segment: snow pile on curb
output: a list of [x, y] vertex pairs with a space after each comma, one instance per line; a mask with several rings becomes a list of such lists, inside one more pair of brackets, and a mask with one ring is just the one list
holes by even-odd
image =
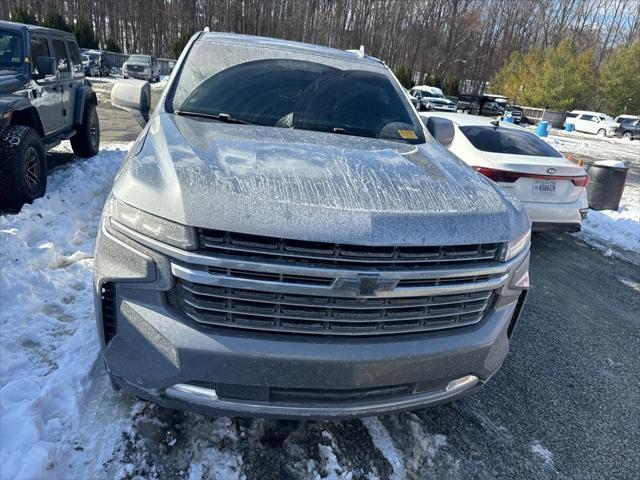
[[612, 246], [616, 246], [640, 255], [640, 186], [626, 184], [619, 211], [598, 211], [590, 210], [583, 224], [583, 230], [580, 236], [586, 241], [591, 244], [608, 250]]
[[128, 145], [105, 147], [98, 155], [88, 160], [77, 161], [53, 173], [50, 177], [46, 196], [25, 207], [17, 215], [0, 215], [0, 328], [3, 334], [0, 349], [0, 458], [3, 478], [43, 478], [54, 465], [54, 459], [64, 457], [68, 452], [56, 451], [63, 446], [58, 443], [65, 433], [77, 428], [78, 409], [83, 405], [83, 394], [89, 387], [88, 374], [96, 360], [98, 349], [93, 311], [92, 282], [92, 258], [101, 211], [117, 171], [128, 149]]

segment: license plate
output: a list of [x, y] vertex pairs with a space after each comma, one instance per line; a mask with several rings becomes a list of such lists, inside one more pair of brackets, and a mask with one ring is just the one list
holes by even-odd
[[534, 179], [533, 186], [533, 193], [541, 195], [555, 195], [556, 191], [556, 181], [552, 180], [548, 180], [544, 179], [545, 180]]

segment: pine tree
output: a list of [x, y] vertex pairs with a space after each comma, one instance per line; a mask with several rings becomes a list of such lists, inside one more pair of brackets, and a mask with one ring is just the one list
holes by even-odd
[[92, 26], [85, 16], [81, 16], [78, 20], [73, 30], [77, 40], [79, 47], [83, 48], [98, 49], [98, 41], [95, 37]]

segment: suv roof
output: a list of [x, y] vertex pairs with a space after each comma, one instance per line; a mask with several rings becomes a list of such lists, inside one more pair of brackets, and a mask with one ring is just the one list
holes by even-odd
[[8, 29], [27, 31], [30, 33], [40, 34], [50, 36], [54, 36], [63, 37], [75, 41], [75, 37], [72, 33], [40, 26], [7, 21], [0, 20], [0, 27]]
[[355, 61], [380, 66], [385, 66], [384, 62], [374, 57], [366, 55], [361, 56], [360, 54], [354, 51], [347, 51], [311, 44], [265, 37], [237, 34], [218, 32], [205, 32], [198, 40], [199, 42], [204, 41], [250, 46], [260, 46], [269, 48], [280, 49], [318, 55], [351, 61]]

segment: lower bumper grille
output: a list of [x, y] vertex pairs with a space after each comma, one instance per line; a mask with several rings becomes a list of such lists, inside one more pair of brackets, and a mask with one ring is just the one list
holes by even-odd
[[492, 298], [492, 290], [433, 296], [378, 298], [331, 297], [258, 291], [196, 284], [179, 279], [176, 285], [167, 295], [168, 303], [201, 324], [225, 327], [278, 332], [329, 335], [375, 335], [427, 331], [469, 325], [480, 321], [488, 308]]

